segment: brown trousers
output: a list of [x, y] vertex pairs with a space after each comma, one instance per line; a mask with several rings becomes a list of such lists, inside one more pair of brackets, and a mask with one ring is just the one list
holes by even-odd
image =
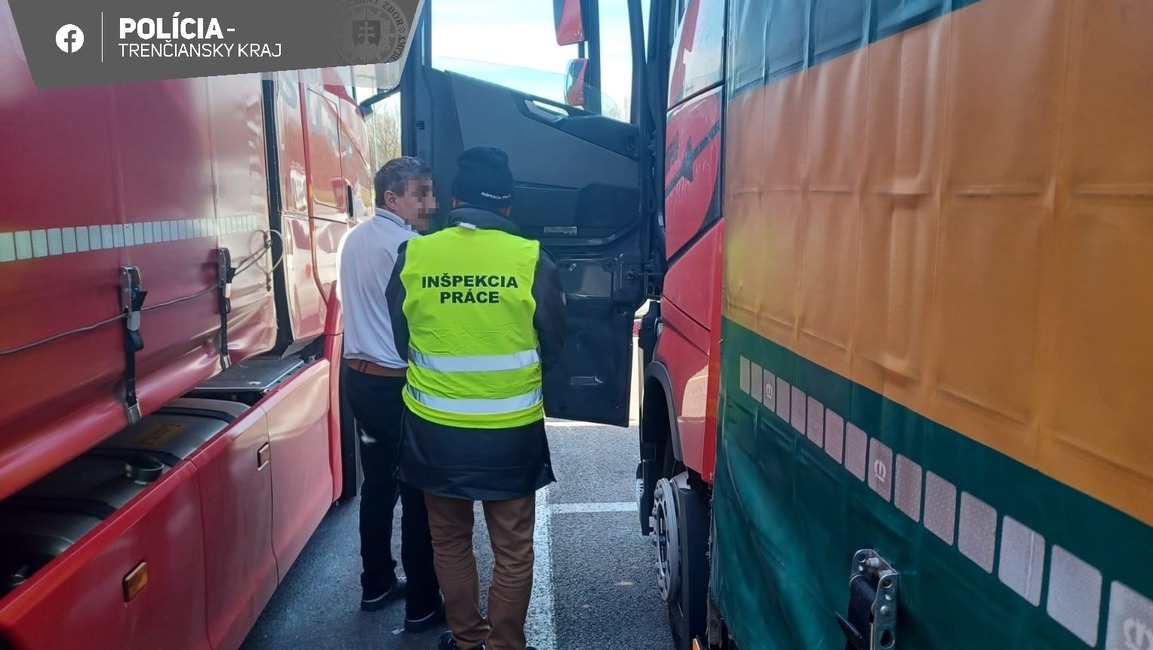
[[480, 612], [478, 573], [473, 549], [474, 501], [448, 498], [426, 493], [429, 527], [432, 536], [436, 571], [446, 605], [447, 621], [460, 650], [469, 650], [486, 643], [486, 650], [525, 650], [526, 642], [524, 629], [532, 588], [534, 555], [533, 542], [535, 523], [535, 494], [511, 500], [482, 502], [495, 561], [488, 597], [488, 620]]

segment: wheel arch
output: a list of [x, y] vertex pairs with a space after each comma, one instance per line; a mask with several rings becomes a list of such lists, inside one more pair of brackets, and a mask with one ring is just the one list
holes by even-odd
[[[644, 389], [642, 393], [640, 420], [641, 445], [643, 459], [645, 445], [671, 445], [674, 459], [679, 462], [683, 462], [683, 454], [677, 422], [674, 395], [671, 375], [666, 365], [658, 360], [647, 365], [644, 374]], [[663, 418], [652, 410], [658, 409], [665, 414]], [[661, 459], [650, 457], [655, 460]]]

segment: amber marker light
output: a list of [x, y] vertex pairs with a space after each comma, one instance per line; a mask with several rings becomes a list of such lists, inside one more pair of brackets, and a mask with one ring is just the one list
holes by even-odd
[[125, 577], [123, 581], [123, 590], [125, 603], [130, 602], [148, 585], [148, 568], [146, 562], [142, 561], [131, 570]]

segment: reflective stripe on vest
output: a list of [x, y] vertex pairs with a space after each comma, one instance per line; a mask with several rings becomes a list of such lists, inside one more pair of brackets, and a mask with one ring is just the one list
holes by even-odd
[[457, 356], [434, 356], [425, 354], [411, 347], [409, 353], [409, 362], [414, 365], [434, 371], [450, 373], [457, 372], [485, 372], [509, 370], [524, 368], [540, 362], [539, 353], [536, 349], [501, 355]]
[[441, 411], [463, 415], [489, 415], [500, 414], [522, 410], [533, 407], [542, 401], [542, 393], [539, 389], [523, 395], [499, 399], [457, 399], [440, 397], [423, 393], [408, 385], [407, 389], [412, 398], [421, 404]]

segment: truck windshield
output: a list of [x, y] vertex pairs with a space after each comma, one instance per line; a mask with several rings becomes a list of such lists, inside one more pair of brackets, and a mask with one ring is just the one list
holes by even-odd
[[[578, 45], [559, 46], [555, 35], [552, 0], [492, 0], [483, 4], [471, 0], [431, 0], [431, 67], [470, 76], [558, 102], [565, 102], [564, 80], [569, 61], [582, 55]], [[632, 90], [632, 51], [627, 3], [616, 0], [590, 0], [598, 4], [600, 40], [601, 115], [625, 122], [629, 121]], [[641, 0], [647, 14], [649, 0]]]

